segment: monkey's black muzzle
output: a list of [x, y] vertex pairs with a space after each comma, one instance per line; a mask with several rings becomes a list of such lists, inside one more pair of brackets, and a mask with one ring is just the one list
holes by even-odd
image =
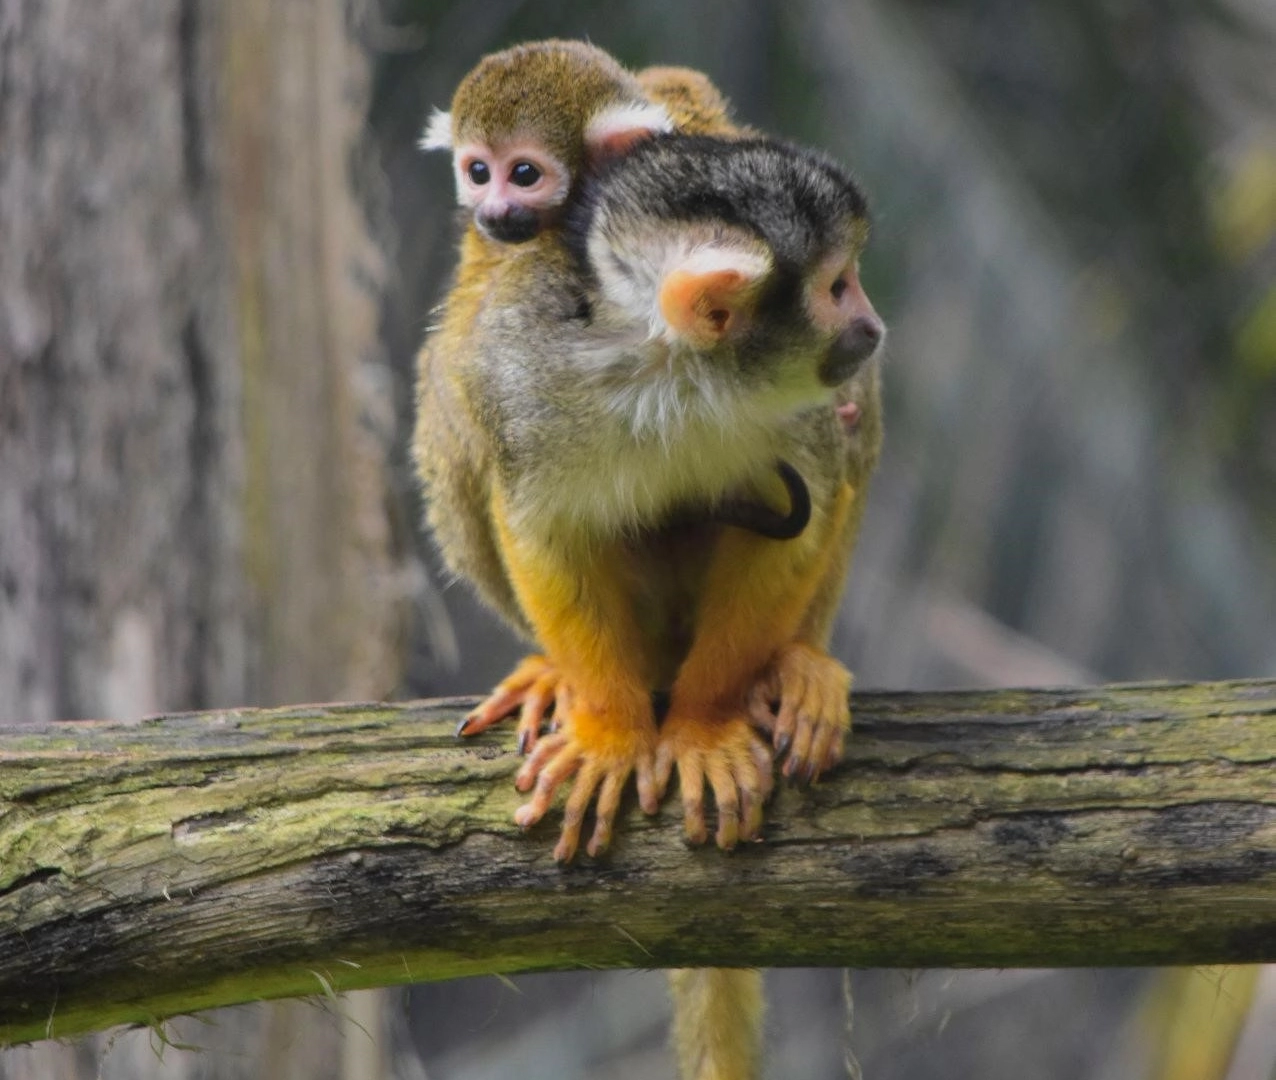
[[498, 215], [484, 215], [480, 213], [476, 215], [476, 221], [481, 230], [492, 239], [503, 243], [518, 244], [531, 240], [540, 231], [542, 223], [540, 215], [536, 211], [520, 206], [515, 206]]
[[834, 341], [818, 372], [818, 377], [823, 384], [830, 387], [837, 386], [853, 376], [866, 360], [872, 357], [879, 347], [885, 335], [884, 324], [874, 315], [860, 315], [853, 319]]

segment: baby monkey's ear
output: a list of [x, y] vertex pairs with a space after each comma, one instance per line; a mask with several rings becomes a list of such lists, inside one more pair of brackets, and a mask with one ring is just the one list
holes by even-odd
[[424, 132], [418, 144], [419, 148], [426, 151], [435, 150], [451, 150], [453, 145], [452, 124], [451, 114], [436, 108], [431, 115]]
[[650, 103], [631, 103], [606, 106], [590, 120], [585, 132], [586, 153], [590, 162], [595, 165], [623, 153], [638, 142], [673, 129], [669, 115], [663, 106]]
[[757, 252], [729, 247], [704, 247], [694, 250], [664, 275], [659, 289], [659, 306], [671, 338], [697, 348], [711, 348], [736, 335], [750, 321], [759, 290], [770, 268], [770, 260]]

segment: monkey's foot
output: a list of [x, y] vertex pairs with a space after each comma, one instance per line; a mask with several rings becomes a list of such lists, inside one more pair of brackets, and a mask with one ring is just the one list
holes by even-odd
[[751, 727], [745, 716], [722, 710], [672, 708], [661, 727], [656, 756], [656, 790], [663, 792], [674, 764], [678, 767], [686, 838], [693, 843], [704, 843], [708, 834], [704, 803], [706, 779], [711, 789], [718, 811], [717, 846], [729, 850], [741, 839], [757, 839], [761, 829], [764, 804], [773, 788], [773, 763], [771, 751]]
[[782, 769], [783, 775], [811, 782], [840, 760], [851, 721], [849, 700], [852, 676], [841, 664], [821, 651], [802, 643], [792, 643], [777, 652], [750, 695], [750, 712], [756, 724], [771, 734], [777, 754], [787, 756]]
[[[570, 700], [558, 731], [543, 737], [515, 777], [515, 787], [522, 792], [533, 791], [532, 798], [515, 812], [515, 821], [524, 828], [542, 819], [559, 787], [575, 776], [565, 807], [563, 827], [553, 855], [558, 862], [570, 861], [578, 847], [585, 811], [593, 801], [596, 825], [585, 850], [592, 856], [600, 855], [609, 845], [623, 789], [630, 775], [636, 772], [640, 804], [646, 813], [655, 813], [659, 805], [654, 781], [655, 729], [649, 711], [632, 717], [587, 709], [577, 700]], [[649, 703], [643, 700], [641, 704], [649, 710]]]
[[566, 690], [559, 671], [545, 656], [531, 655], [523, 659], [509, 676], [502, 680], [484, 700], [464, 718], [457, 730], [457, 735], [470, 736], [483, 731], [499, 722], [517, 709], [519, 716], [516, 732], [519, 754], [526, 753], [535, 746], [550, 706], [562, 711]]

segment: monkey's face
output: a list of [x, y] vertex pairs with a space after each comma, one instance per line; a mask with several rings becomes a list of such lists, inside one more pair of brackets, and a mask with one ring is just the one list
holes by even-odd
[[667, 271], [660, 284], [659, 303], [667, 325], [666, 340], [704, 355], [720, 371], [764, 392], [773, 391], [785, 400], [811, 402], [850, 379], [881, 347], [886, 329], [861, 285], [858, 269], [859, 244], [849, 229], [829, 252], [799, 265], [755, 244], [698, 250], [690, 260]]
[[782, 256], [754, 230], [716, 221], [695, 222], [616, 218], [596, 215], [586, 254], [600, 292], [600, 324], [632, 327], [644, 333], [648, 344], [634, 353], [635, 363], [616, 356], [631, 381], [680, 383], [667, 390], [688, 400], [698, 392], [716, 409], [731, 399], [743, 407], [786, 412], [815, 403], [849, 379], [879, 348], [886, 330], [859, 282], [857, 256], [865, 230], [861, 220], [844, 229], [830, 222], [823, 253], [798, 261], [790, 250]]
[[[807, 276], [803, 297], [805, 312], [812, 328], [818, 336], [829, 339], [817, 373], [820, 382], [827, 387], [834, 387], [848, 380], [879, 348], [885, 336], [885, 327], [859, 282], [857, 258], [845, 251], [839, 251], [818, 261]], [[853, 252], [859, 245], [850, 245]]]
[[484, 58], [460, 83], [449, 112], [434, 111], [419, 145], [426, 150], [452, 151], [459, 203], [473, 213], [476, 226], [488, 237], [504, 243], [524, 243], [555, 222], [580, 169], [622, 153], [637, 142], [672, 128], [667, 110], [646, 100], [638, 82], [605, 52], [581, 42], [549, 41], [518, 46]]
[[473, 211], [476, 225], [486, 236], [503, 243], [521, 243], [533, 238], [550, 222], [565, 199], [571, 184], [571, 174], [566, 164], [537, 142], [524, 139], [493, 144], [470, 142], [458, 146], [453, 154], [459, 203]]
[[701, 386], [730, 387], [731, 398], [751, 407], [789, 409], [813, 404], [853, 375], [880, 347], [886, 330], [859, 282], [858, 260], [869, 234], [865, 198], [847, 173], [822, 155], [762, 139], [732, 140], [675, 136], [639, 145], [586, 182], [582, 199], [568, 210], [567, 234], [584, 236], [584, 256], [603, 294], [632, 324], [649, 326], [651, 338], [665, 345], [673, 362], [647, 364], [642, 370], [664, 371]]

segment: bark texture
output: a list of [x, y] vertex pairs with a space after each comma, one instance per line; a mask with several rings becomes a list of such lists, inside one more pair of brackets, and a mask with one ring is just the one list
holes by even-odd
[[6, 730], [0, 743], [0, 1038], [15, 1041], [161, 1017], [234, 1002], [480, 973], [587, 967], [851, 965], [912, 967], [1185, 964], [1276, 961], [1276, 680], [1234, 683], [977, 693], [857, 695], [857, 725], [846, 764], [815, 789], [784, 788], [771, 805], [766, 842], [728, 853], [684, 848], [674, 799], [654, 821], [632, 809], [607, 860], [561, 869], [551, 859], [554, 818], [522, 837], [513, 823], [515, 756], [495, 737], [460, 742], [451, 733], [469, 701], [303, 707], [171, 716], [130, 727], [102, 722]]
[[204, 32], [205, 6], [191, 2], [10, 0], [0, 10], [0, 369], [0, 718], [31, 721], [91, 715], [123, 718], [163, 709], [243, 702], [249, 691], [245, 661], [248, 625], [240, 563], [242, 461], [236, 432], [239, 391], [225, 207], [219, 197], [221, 164], [207, 135], [216, 131], [210, 36]]
[[351, 186], [367, 95], [368, 61], [351, 37], [346, 7], [293, 0], [233, 0], [225, 4], [164, 0], [12, 0], [0, 10], [0, 495], [0, 717], [15, 721], [91, 716], [122, 718], [170, 709], [389, 693], [399, 680], [401, 586], [384, 469], [394, 419], [377, 340], [377, 298], [383, 271]]
[[[361, 151], [369, 62], [356, 37], [361, 2], [316, 5], [303, 0], [3, 0], [0, 4], [0, 722], [35, 723], [69, 717], [130, 718], [166, 710], [386, 695], [400, 680], [402, 583], [386, 464], [394, 417], [375, 325], [383, 271], [360, 210]], [[231, 1050], [209, 1069], [228, 1079], [255, 1062], [271, 1077], [372, 1078], [385, 1070], [342, 1065], [340, 1024], [314, 1010], [286, 1008], [224, 1018], [211, 1041]], [[101, 1077], [107, 1055], [121, 1076], [169, 1075], [144, 1038], [32, 1049], [27, 1065], [0, 1054], [0, 1076]]]

